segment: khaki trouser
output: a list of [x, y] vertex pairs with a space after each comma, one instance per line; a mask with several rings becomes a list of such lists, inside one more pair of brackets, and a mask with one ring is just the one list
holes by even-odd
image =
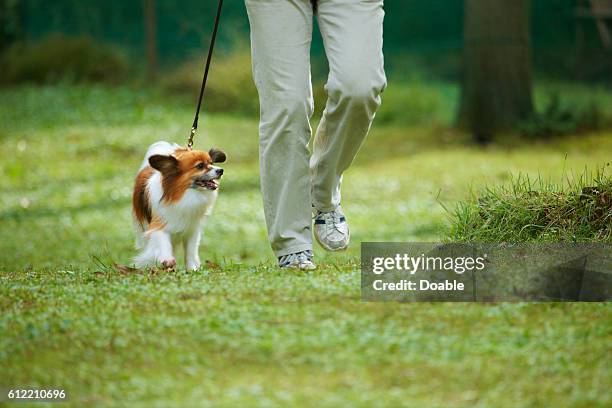
[[321, 211], [332, 211], [340, 204], [340, 187], [343, 173], [351, 164], [368, 132], [376, 111], [380, 104], [380, 95], [386, 85], [382, 54], [383, 0], [318, 0], [316, 15], [321, 32], [330, 70], [325, 89], [329, 97], [313, 143], [313, 151], [311, 156], [307, 146], [311, 135], [310, 119], [313, 112], [313, 100], [310, 73], [310, 49], [314, 14], [310, 0], [245, 0], [251, 29], [251, 46], [254, 78], [260, 101], [260, 160], [261, 186], [269, 238], [275, 255], [279, 256], [312, 249], [311, 221], [312, 206]]

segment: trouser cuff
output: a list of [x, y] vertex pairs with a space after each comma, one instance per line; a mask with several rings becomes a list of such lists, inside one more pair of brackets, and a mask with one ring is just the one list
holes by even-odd
[[314, 246], [310, 243], [311, 244], [302, 244], [289, 247], [276, 250], [274, 250], [274, 253], [277, 258], [283, 256], [308, 250], [312, 251], [313, 247]]

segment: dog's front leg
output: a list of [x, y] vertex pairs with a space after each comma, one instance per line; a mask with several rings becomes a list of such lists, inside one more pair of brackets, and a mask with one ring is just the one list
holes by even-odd
[[173, 247], [171, 237], [169, 233], [163, 230], [157, 230], [152, 232], [151, 232], [149, 244], [152, 247], [156, 263], [158, 262], [165, 268], [173, 268], [176, 266], [176, 262], [173, 251]]
[[201, 266], [199, 255], [199, 248], [201, 236], [201, 229], [198, 227], [193, 230], [186, 236], [184, 244], [185, 248], [185, 266], [187, 270], [197, 270]]

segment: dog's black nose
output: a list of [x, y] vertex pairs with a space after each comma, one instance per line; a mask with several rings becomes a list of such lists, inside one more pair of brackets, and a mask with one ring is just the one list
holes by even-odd
[[221, 175], [223, 175], [224, 171], [223, 169], [219, 168], [220, 169], [216, 169], [216, 173], [220, 176]]

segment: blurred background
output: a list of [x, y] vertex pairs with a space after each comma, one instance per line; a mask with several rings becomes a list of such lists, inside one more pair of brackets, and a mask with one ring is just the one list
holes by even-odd
[[[226, 0], [195, 148], [221, 147], [228, 155], [217, 205], [205, 228], [200, 253], [203, 269], [193, 273], [178, 272], [162, 273], [124, 269], [135, 254], [131, 214], [132, 183], [147, 147], [159, 139], [185, 144], [192, 123], [216, 0], [0, 0], [0, 365], [2, 386], [66, 389], [69, 406], [151, 405], [156, 406], [407, 406], [582, 407], [611, 406], [610, 303], [409, 304], [360, 302], [360, 242], [392, 241], [567, 242], [612, 242], [612, 0], [387, 0], [384, 53], [389, 83], [372, 129], [353, 166], [344, 175], [342, 205], [351, 226], [351, 247], [342, 254], [328, 254], [315, 246], [316, 272], [279, 271], [267, 241], [259, 184], [258, 141], [258, 100], [251, 76], [247, 17], [243, 0]], [[316, 28], [312, 53], [317, 125], [326, 97], [323, 87], [328, 70]]]
[[[375, 162], [361, 154], [347, 176], [343, 193], [354, 227], [356, 240], [434, 240], [450, 236], [448, 231], [473, 229], [473, 224], [456, 227], [455, 204], [470, 198], [472, 189], [508, 184], [521, 175], [567, 184], [566, 179], [605, 172], [612, 155], [612, 0], [490, 0], [386, 1], [384, 48], [389, 85], [365, 149], [378, 152]], [[1, 0], [0, 7], [0, 141], [3, 151], [0, 205], [5, 238], [1, 243], [7, 267], [62, 264], [66, 260], [89, 265], [103, 251], [126, 262], [133, 252], [130, 227], [130, 190], [134, 172], [148, 144], [161, 139], [184, 143], [191, 124], [217, 1], [84, 1]], [[229, 0], [225, 4], [203, 110], [203, 121], [195, 147], [219, 146], [229, 153], [224, 189], [212, 230], [222, 234], [239, 234], [247, 239], [212, 250], [210, 259], [258, 260], [269, 259], [258, 188], [257, 139], [258, 98], [251, 76], [248, 21], [243, 1]], [[582, 235], [556, 227], [545, 231], [524, 229], [522, 214], [517, 220], [515, 239], [611, 239], [609, 219], [601, 218], [597, 227]], [[314, 30], [312, 60], [316, 110], [314, 126], [324, 106], [327, 66], [318, 29]], [[368, 221], [371, 211], [390, 216], [373, 227]], [[504, 239], [505, 217], [497, 234], [482, 239]], [[40, 231], [40, 242], [32, 242], [28, 230]]]
[[[597, 126], [604, 102], [563, 95], [562, 89], [549, 86], [552, 82], [597, 87], [609, 86], [612, 79], [612, 3], [608, 0], [523, 0], [512, 3], [453, 0], [391, 1], [386, 3], [385, 44], [386, 67], [390, 81], [388, 101], [379, 116], [379, 122], [404, 122], [412, 125], [433, 120], [451, 123], [460, 116], [469, 121], [470, 114], [457, 106], [460, 95], [458, 88], [462, 81], [468, 94], [473, 91], [472, 82], [480, 83], [491, 89], [505, 82], [519, 94], [528, 94], [532, 85], [545, 94], [540, 109], [551, 108], [555, 114], [577, 116], [567, 126]], [[135, 1], [92, 1], [60, 0], [49, 3], [41, 0], [2, 0], [1, 5], [0, 51], [3, 86], [24, 83], [50, 84], [61, 81], [159, 86], [167, 93], [193, 98], [197, 92], [201, 68], [213, 22], [216, 2], [151, 0]], [[248, 22], [242, 1], [234, 0], [225, 3], [207, 110], [257, 115], [256, 95], [250, 76], [248, 49]], [[316, 29], [312, 50], [314, 75], [319, 112], [325, 100], [322, 88], [327, 70], [320, 36]], [[531, 132], [556, 133], [569, 129], [543, 129], [547, 126], [561, 128], [564, 123], [541, 123], [532, 117]], [[499, 61], [486, 68], [492, 72], [506, 65], [515, 74], [478, 71], [479, 57]], [[522, 98], [521, 119], [530, 119], [529, 98]], [[553, 112], [542, 119], [554, 122]], [[465, 104], [478, 103], [475, 99], [466, 98]], [[407, 82], [413, 87], [401, 87]]]

